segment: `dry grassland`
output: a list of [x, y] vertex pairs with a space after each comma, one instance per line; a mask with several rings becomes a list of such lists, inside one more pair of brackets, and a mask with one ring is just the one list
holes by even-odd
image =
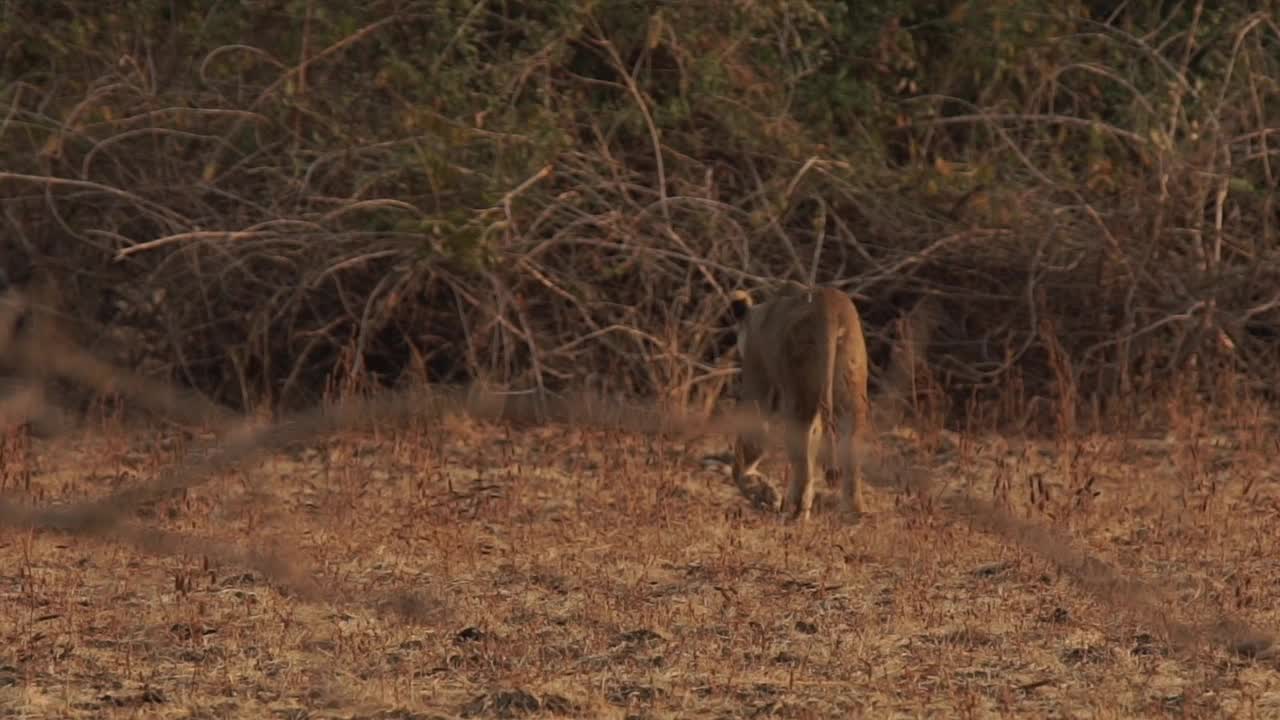
[[[1275, 627], [1280, 529], [1274, 441], [1259, 425], [1217, 435], [1186, 428], [1165, 438], [1101, 437], [1070, 443], [1035, 443], [995, 437], [885, 435], [884, 444], [935, 479], [929, 494], [868, 487], [873, 514], [856, 524], [838, 524], [826, 512], [798, 527], [747, 509], [722, 468], [704, 457], [727, 448], [727, 437], [688, 441], [563, 427], [516, 428], [455, 417], [431, 429], [412, 426], [307, 440], [161, 501], [144, 503], [120, 527], [99, 535], [15, 527], [0, 529], [0, 718], [404, 718], [1255, 717], [1280, 717], [1280, 686], [1270, 648], [1245, 636]], [[11, 430], [0, 454], [0, 482], [6, 502], [41, 507], [98, 497], [149, 480], [181, 458], [186, 444], [176, 433], [105, 424], [75, 435], [37, 441]], [[1003, 525], [963, 512], [943, 491], [961, 491], [1007, 517]], [[776, 481], [786, 465], [775, 450], [764, 465]]]

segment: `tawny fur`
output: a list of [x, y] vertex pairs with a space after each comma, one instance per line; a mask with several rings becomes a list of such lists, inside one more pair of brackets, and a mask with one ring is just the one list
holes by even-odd
[[[814, 500], [814, 480], [820, 460], [838, 458], [841, 472], [841, 505], [847, 512], [864, 513], [862, 462], [858, 450], [869, 432], [868, 367], [865, 343], [858, 312], [848, 295], [831, 287], [783, 292], [768, 301], [755, 305], [746, 293], [734, 293], [731, 305], [737, 322], [738, 344], [741, 358], [740, 403], [792, 428], [785, 436], [792, 477], [784, 499], [776, 491], [756, 470], [763, 453], [763, 439], [752, 432], [736, 437], [733, 475], [736, 485], [750, 501], [787, 512], [792, 519], [808, 520]], [[824, 432], [831, 440], [828, 453], [820, 453]]]

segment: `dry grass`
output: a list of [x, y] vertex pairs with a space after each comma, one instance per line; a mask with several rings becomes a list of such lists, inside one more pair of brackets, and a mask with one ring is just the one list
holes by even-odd
[[[726, 432], [743, 418], [703, 421], [579, 398], [548, 407], [561, 426], [530, 424], [526, 404], [479, 393], [433, 393], [347, 402], [271, 424], [225, 420], [212, 440], [154, 426], [127, 426], [109, 413], [71, 435], [64, 417], [44, 423], [47, 440], [10, 428], [0, 439], [0, 717], [752, 717], [945, 716], [1160, 717], [1272, 716], [1279, 708], [1271, 639], [1279, 498], [1273, 476], [1274, 428], [1260, 408], [1220, 413], [1230, 427], [1214, 431], [1192, 395], [1169, 407], [1173, 430], [1167, 437], [1083, 437], [1065, 420], [1053, 441], [899, 430], [884, 435], [873, 474], [872, 515], [853, 525], [827, 515], [801, 527], [747, 509], [721, 467], [705, 459], [725, 447], [723, 436], [678, 439], [654, 431]], [[0, 404], [7, 424], [51, 414], [37, 380], [57, 374], [102, 392], [119, 389], [156, 412], [209, 419], [201, 405], [91, 357], [31, 317], [0, 344], [21, 375]], [[782, 471], [775, 453], [765, 470]]]
[[[40, 530], [0, 530], [0, 715], [15, 717], [750, 717], [1164, 717], [1275, 716], [1280, 700], [1270, 653], [1213, 641], [1224, 611], [1256, 627], [1274, 627], [1278, 497], [1261, 431], [1151, 439], [1098, 438], [1074, 444], [1067, 464], [1058, 445], [945, 435], [887, 440], [937, 480], [931, 496], [876, 489], [868, 497], [876, 513], [856, 525], [836, 524], [826, 515], [804, 528], [748, 511], [722, 470], [701, 460], [725, 441], [684, 442], [571, 428], [513, 428], [456, 418], [429, 430], [407, 427], [309, 441], [140, 509], [119, 531], [133, 543]], [[45, 441], [10, 433], [2, 455], [6, 499], [41, 506], [98, 497], [154, 476], [181, 456], [181, 438], [108, 429]], [[957, 489], [1070, 541], [1094, 575], [952, 513], [938, 493]], [[1101, 575], [1143, 581], [1159, 598], [1157, 618], [1137, 591], [1099, 592]]]

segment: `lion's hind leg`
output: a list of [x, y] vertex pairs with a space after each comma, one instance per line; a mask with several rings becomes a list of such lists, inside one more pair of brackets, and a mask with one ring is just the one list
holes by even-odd
[[868, 512], [863, 492], [864, 478], [862, 450], [860, 441], [866, 430], [853, 416], [853, 414], [841, 419], [838, 443], [841, 471], [841, 508], [843, 512], [855, 515], [862, 515]]
[[815, 493], [814, 480], [817, 470], [817, 463], [822, 437], [822, 423], [817, 417], [809, 422], [807, 431], [801, 427], [787, 430], [787, 449], [791, 470], [790, 484], [788, 490], [785, 508], [793, 520], [807, 521], [810, 517]]

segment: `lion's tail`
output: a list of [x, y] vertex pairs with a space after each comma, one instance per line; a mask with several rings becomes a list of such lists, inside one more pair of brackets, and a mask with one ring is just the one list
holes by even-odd
[[836, 369], [838, 350], [839, 332], [827, 332], [826, 363], [825, 373], [826, 379], [824, 394], [822, 399], [821, 416], [825, 427], [829, 433], [834, 429], [832, 424], [834, 420], [834, 387], [836, 379]]

